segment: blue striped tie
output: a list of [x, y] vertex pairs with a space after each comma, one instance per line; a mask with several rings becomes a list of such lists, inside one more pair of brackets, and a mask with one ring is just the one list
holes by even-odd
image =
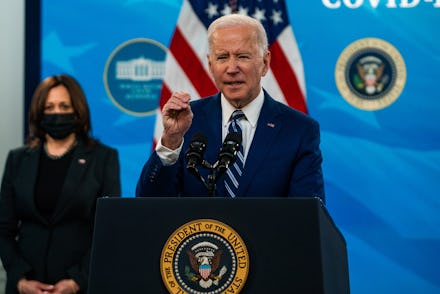
[[[236, 155], [236, 160], [233, 165], [228, 168], [227, 173], [225, 180], [225, 185], [227, 193], [230, 197], [236, 197], [237, 192], [239, 184], [239, 180], [242, 174], [244, 166], [244, 157], [243, 146], [244, 145], [240, 144], [240, 148]], [[245, 117], [244, 113], [240, 110], [235, 110], [231, 117], [231, 121], [229, 127], [228, 132], [237, 132], [241, 137], [242, 133], [242, 130], [239, 123], [239, 120]]]

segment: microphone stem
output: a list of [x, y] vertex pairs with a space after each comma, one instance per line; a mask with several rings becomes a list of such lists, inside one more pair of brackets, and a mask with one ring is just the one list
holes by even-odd
[[207, 179], [208, 179], [206, 187], [207, 187], [209, 194], [209, 196], [215, 197], [216, 186], [216, 182], [215, 169], [211, 169], [211, 173], [209, 174]]

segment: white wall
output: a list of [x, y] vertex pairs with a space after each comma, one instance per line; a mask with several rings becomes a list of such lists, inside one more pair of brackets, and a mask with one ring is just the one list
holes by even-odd
[[[6, 157], [9, 150], [22, 145], [23, 140], [24, 74], [24, 42], [25, 28], [24, 23], [25, 13], [24, 6], [24, 0], [0, 0], [0, 103], [0, 178], [2, 178]], [[5, 274], [0, 261], [0, 293], [4, 293], [5, 281]]]
[[0, 94], [0, 179], [2, 176], [5, 162], [8, 151], [23, 144], [23, 124], [24, 84], [24, 42], [25, 28], [24, 24], [25, 14], [25, 7], [24, 0], [0, 0]]

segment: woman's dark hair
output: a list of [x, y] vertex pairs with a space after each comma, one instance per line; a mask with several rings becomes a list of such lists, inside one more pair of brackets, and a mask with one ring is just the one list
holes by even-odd
[[75, 131], [78, 138], [84, 141], [88, 145], [92, 145], [96, 144], [96, 140], [91, 137], [91, 125], [90, 112], [84, 92], [77, 80], [70, 76], [65, 74], [59, 74], [61, 75], [51, 76], [46, 78], [38, 85], [33, 94], [29, 112], [29, 134], [27, 139], [27, 143], [31, 148], [38, 145], [45, 140], [45, 133], [41, 127], [41, 121], [44, 114], [46, 100], [51, 89], [61, 85], [65, 87], [70, 95], [71, 101], [78, 124], [78, 126]]

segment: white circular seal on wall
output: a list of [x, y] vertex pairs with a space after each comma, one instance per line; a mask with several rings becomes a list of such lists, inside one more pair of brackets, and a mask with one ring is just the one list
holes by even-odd
[[107, 61], [104, 72], [104, 82], [107, 93], [115, 105], [123, 111], [132, 115], [144, 116], [154, 113], [158, 107], [163, 78], [165, 73], [165, 61], [167, 49], [157, 41], [143, 38], [137, 38], [123, 43], [114, 50]]

